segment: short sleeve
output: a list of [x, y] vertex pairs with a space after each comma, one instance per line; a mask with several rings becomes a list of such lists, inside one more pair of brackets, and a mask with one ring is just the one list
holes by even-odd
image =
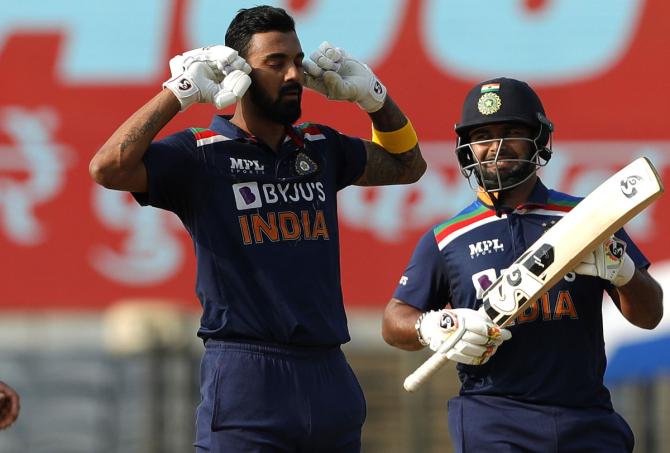
[[444, 260], [438, 248], [432, 229], [421, 237], [393, 295], [397, 299], [422, 311], [445, 308], [443, 307], [448, 304], [450, 299], [447, 279], [444, 267]]
[[337, 190], [340, 190], [352, 184], [363, 174], [367, 160], [367, 156], [365, 146], [362, 139], [345, 135], [331, 128], [321, 125], [316, 126], [326, 135], [329, 141], [334, 144], [333, 151], [333, 157], [336, 167], [336, 176]]
[[627, 253], [635, 263], [636, 268], [642, 268], [647, 269], [650, 265], [650, 263], [646, 257], [641, 251], [630, 237], [623, 228], [614, 233], [616, 237], [623, 240], [627, 243], [626, 251]]
[[161, 140], [153, 142], [143, 157], [143, 161], [147, 172], [148, 188], [147, 193], [133, 193], [134, 197], [140, 205], [148, 205], [172, 211], [178, 214], [188, 205], [188, 200], [196, 180], [197, 162], [195, 139], [189, 129], [169, 136]]

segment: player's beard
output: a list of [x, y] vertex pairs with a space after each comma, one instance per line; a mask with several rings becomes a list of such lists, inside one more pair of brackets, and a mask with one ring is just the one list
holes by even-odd
[[529, 150], [529, 156], [525, 157], [518, 157], [507, 154], [498, 157], [498, 164], [492, 161], [482, 162], [482, 173], [480, 182], [486, 190], [504, 190], [515, 186], [526, 180], [536, 169], [536, 165], [529, 159], [533, 159]]
[[[249, 88], [249, 92], [253, 103], [256, 106], [258, 113], [264, 116], [271, 121], [285, 125], [290, 125], [296, 122], [301, 115], [301, 104], [302, 86], [296, 82], [290, 82], [282, 86], [277, 95], [276, 99], [273, 99], [267, 91], [258, 83], [254, 82], [253, 72], [252, 75], [252, 82]], [[285, 98], [286, 93], [298, 91], [298, 96], [290, 99]]]

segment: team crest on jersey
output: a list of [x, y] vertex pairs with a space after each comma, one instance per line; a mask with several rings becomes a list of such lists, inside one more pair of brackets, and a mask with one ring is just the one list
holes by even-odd
[[300, 152], [296, 157], [295, 164], [295, 171], [298, 175], [302, 176], [314, 173], [318, 168], [315, 162], [311, 159], [304, 153]]
[[470, 255], [471, 259], [484, 255], [504, 251], [504, 244], [502, 244], [498, 238], [489, 240], [479, 241], [473, 244], [469, 244]]

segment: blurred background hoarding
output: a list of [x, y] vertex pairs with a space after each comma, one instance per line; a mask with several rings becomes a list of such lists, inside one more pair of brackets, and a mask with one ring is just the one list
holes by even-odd
[[[469, 0], [286, 0], [266, 2], [290, 10], [306, 55], [325, 39], [369, 64], [413, 122], [430, 167], [417, 185], [374, 188], [349, 187], [339, 194], [343, 289], [352, 328], [350, 353], [360, 375], [373, 373], [371, 360], [357, 360], [356, 354], [382, 355], [401, 367], [388, 392], [401, 392], [402, 375], [417, 360], [389, 350], [380, 340], [380, 316], [420, 235], [436, 223], [455, 214], [474, 197], [455, 164], [453, 131], [465, 93], [476, 82], [500, 75], [527, 80], [536, 88], [555, 127], [554, 156], [540, 176], [549, 187], [583, 196], [618, 169], [638, 156], [648, 155], [666, 181], [670, 170], [670, 132], [668, 128], [670, 49], [667, 28], [670, 4], [662, 0]], [[167, 61], [174, 55], [192, 48], [222, 42], [226, 27], [237, 10], [260, 2], [221, 0], [3, 1], [0, 17], [0, 65], [3, 69], [0, 111], [0, 271], [3, 276], [0, 296], [2, 352], [0, 370], [21, 381], [31, 368], [19, 367], [20, 360], [40, 349], [33, 340], [47, 336], [55, 344], [80, 330], [92, 344], [105, 343], [98, 335], [105, 316], [119, 301], [130, 298], [160, 300], [187, 316], [197, 316], [199, 306], [194, 294], [195, 264], [190, 240], [175, 216], [150, 208], [139, 208], [127, 194], [101, 189], [87, 175], [88, 160], [123, 120], [154, 95], [169, 75]], [[609, 303], [604, 304], [609, 362], [608, 381], [618, 389], [635, 388], [615, 396], [625, 410], [635, 411], [639, 392], [666, 391], [662, 384], [670, 366], [670, 321], [649, 332], [629, 326]], [[626, 226], [628, 231], [653, 263], [651, 271], [670, 292], [670, 243], [667, 239], [670, 199], [666, 195]], [[303, 98], [303, 120], [328, 124], [347, 134], [369, 137], [371, 124], [364, 113], [350, 104], [330, 102], [308, 91]], [[208, 106], [196, 106], [170, 123], [161, 136], [189, 126], [207, 126], [214, 111]], [[661, 451], [660, 432], [643, 422], [636, 433], [646, 451]], [[14, 435], [32, 419], [30, 413], [24, 413]], [[371, 400], [367, 437], [375, 424]], [[6, 439], [13, 434], [0, 433], [0, 452]], [[417, 403], [404, 400], [409, 414]], [[659, 412], [667, 421], [666, 407], [659, 403]], [[31, 384], [23, 390], [29, 402]], [[453, 372], [445, 376], [453, 388]], [[438, 429], [447, 430], [444, 416]], [[184, 424], [192, 423], [187, 409]], [[195, 337], [195, 327], [184, 334]]]

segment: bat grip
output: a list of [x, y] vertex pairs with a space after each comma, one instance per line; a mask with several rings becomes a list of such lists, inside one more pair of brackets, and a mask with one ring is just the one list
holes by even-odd
[[448, 340], [441, 344], [434, 354], [430, 357], [406, 378], [403, 385], [406, 391], [413, 392], [419, 388], [425, 381], [449, 361], [447, 353], [460, 339], [463, 335], [465, 328], [464, 323], [460, 323], [457, 329]]
[[415, 391], [430, 377], [446, 363], [448, 360], [445, 350], [445, 353], [436, 352], [430, 357], [406, 378], [403, 385], [406, 391], [411, 392]]

